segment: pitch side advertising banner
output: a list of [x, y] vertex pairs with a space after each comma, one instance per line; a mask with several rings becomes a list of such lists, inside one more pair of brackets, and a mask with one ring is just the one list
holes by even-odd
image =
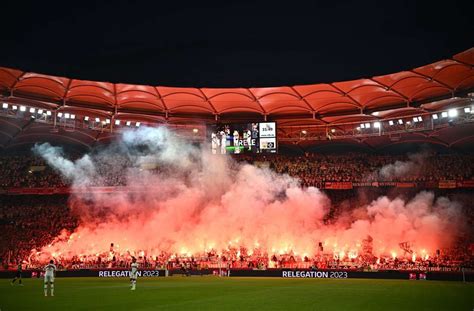
[[[243, 269], [231, 269], [229, 275], [231, 277], [268, 277], [291, 278], [303, 278], [336, 279], [358, 278], [367, 279], [419, 279], [434, 280], [474, 282], [474, 272], [466, 272], [464, 275], [460, 272], [431, 272], [409, 271], [390, 271], [368, 272], [348, 270], [316, 270], [318, 271], [306, 270], [274, 269], [263, 270]], [[111, 278], [129, 278], [129, 270], [107, 269], [98, 270], [92, 269], [82, 269], [80, 270], [59, 270], [56, 275], [58, 278], [67, 277], [88, 277]], [[187, 271], [179, 270], [170, 270], [167, 275], [165, 270], [139, 270], [138, 277], [165, 277], [169, 275], [218, 275], [219, 269], [205, 270], [191, 270]], [[25, 270], [22, 274], [22, 278], [42, 278], [45, 273], [41, 270]], [[16, 270], [0, 270], [0, 279], [11, 279], [16, 275]], [[226, 274], [229, 271], [223, 270]]]
[[[130, 277], [130, 271], [128, 270], [98, 270], [97, 272], [97, 276], [100, 277], [107, 277], [111, 278], [124, 277]], [[141, 270], [137, 271], [137, 276], [140, 277], [153, 277], [164, 276], [163, 271], [155, 270]]]
[[348, 272], [346, 271], [287, 271], [283, 270], [281, 276], [284, 278], [348, 278]]

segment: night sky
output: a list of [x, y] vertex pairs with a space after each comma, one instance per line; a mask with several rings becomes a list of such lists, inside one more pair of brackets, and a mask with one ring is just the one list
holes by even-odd
[[89, 4], [79, 1], [63, 1], [61, 5], [45, 5], [43, 0], [30, 4], [20, 1], [16, 4], [2, 3], [0, 23], [2, 31], [0, 51], [0, 66], [17, 68], [22, 70], [89, 80], [172, 86], [230, 87], [275, 86], [339, 81], [390, 73], [419, 66], [445, 58], [474, 46], [474, 1], [417, 2], [411, 1], [385, 1], [338, 3], [334, 1], [312, 2], [286, 1], [286, 5], [278, 5], [273, 2], [256, 4], [251, 1], [241, 1], [236, 5], [224, 0], [219, 4], [208, 5], [203, 1], [196, 1], [191, 5], [171, 1], [165, 5], [158, 1], [147, 4], [128, 1], [111, 1], [107, 4]]

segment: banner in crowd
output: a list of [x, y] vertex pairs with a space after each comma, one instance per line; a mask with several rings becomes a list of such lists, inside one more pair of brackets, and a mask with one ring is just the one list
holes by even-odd
[[31, 166], [30, 167], [30, 172], [40, 172], [45, 170], [46, 168], [46, 166], [42, 166], [35, 165]]
[[327, 189], [338, 189], [342, 190], [353, 189], [353, 185], [352, 182], [325, 182], [324, 188]]
[[458, 182], [458, 186], [460, 187], [467, 188], [474, 188], [474, 180], [466, 180]]
[[397, 188], [416, 188], [416, 183], [410, 182], [397, 182], [396, 185]]
[[452, 180], [447, 180], [445, 181], [439, 181], [438, 186], [441, 189], [453, 189], [457, 187], [457, 185], [456, 181]]

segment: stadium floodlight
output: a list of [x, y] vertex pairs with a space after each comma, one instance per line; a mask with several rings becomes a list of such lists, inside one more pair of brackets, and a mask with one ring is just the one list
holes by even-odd
[[335, 133], [336, 131], [337, 130], [333, 128], [332, 130], [331, 128], [331, 133]]
[[356, 130], [360, 131], [361, 127], [359, 126], [355, 128], [358, 129]]
[[377, 110], [376, 112], [373, 112], [372, 115], [374, 116], [378, 116], [380, 114]]
[[418, 121], [420, 122], [424, 121], [423, 120], [422, 116], [418, 116]]
[[43, 109], [39, 109], [38, 112], [38, 114], [43, 114]]
[[438, 119], [438, 115], [437, 114], [433, 114], [432, 117], [432, 119], [437, 120]]
[[198, 133], [199, 130], [196, 128], [194, 128], [193, 131], [193, 133]]
[[389, 125], [391, 126], [395, 125], [394, 124], [393, 120], [389, 120]]
[[464, 110], [465, 113], [470, 113], [471, 112], [471, 108], [469, 107], [465, 107]]
[[26, 111], [26, 107], [24, 106], [20, 106], [20, 111], [25, 112]]
[[365, 126], [366, 128], [370, 128], [370, 126], [371, 128], [370, 123], [365, 123]]
[[116, 119], [118, 120], [115, 120], [115, 125], [120, 125], [120, 120]]
[[18, 106], [14, 105], [12, 107], [13, 110], [17, 110], [18, 108]]
[[95, 122], [99, 123], [100, 122], [100, 118], [96, 117], [95, 120]]
[[85, 116], [84, 119], [84, 121], [89, 121], [89, 116]]
[[3, 103], [2, 107], [5, 109], [8, 109], [8, 103]]
[[407, 121], [406, 124], [410, 125], [411, 123], [411, 121]]
[[136, 122], [136, 127], [140, 127], [141, 122], [140, 124], [140, 122]]
[[70, 117], [71, 119], [75, 119], [75, 115], [73, 114], [71, 114]]
[[51, 111], [46, 111], [46, 114], [49, 116], [51, 116], [52, 112], [51, 114]]
[[448, 112], [449, 117], [455, 117], [459, 114], [458, 113], [457, 109], [450, 109]]
[[448, 112], [444, 111], [446, 112], [442, 112], [441, 115], [444, 119], [445, 118], [448, 116]]
[[403, 120], [402, 119], [398, 119], [398, 124], [402, 125], [403, 124]]
[[361, 125], [360, 123], [360, 128], [364, 129], [365, 127], [366, 126], [362, 123]]
[[415, 123], [418, 122], [418, 117], [413, 117], [413, 120]]
[[35, 113], [35, 108], [30, 108], [29, 111], [31, 113]]
[[60, 118], [64, 115], [62, 114], [64, 113], [60, 112], [56, 115]]
[[64, 115], [66, 119], [69, 119], [70, 118], [70, 114], [69, 113], [65, 113]]
[[304, 136], [305, 134], [306, 136], [307, 132], [306, 130], [302, 130], [301, 132]]
[[110, 119], [106, 119], [105, 122], [106, 120], [106, 124], [110, 124]]
[[126, 124], [128, 126], [132, 125], [131, 124], [131, 121], [127, 121]]
[[381, 125], [380, 122], [374, 122], [374, 128], [380, 128]]

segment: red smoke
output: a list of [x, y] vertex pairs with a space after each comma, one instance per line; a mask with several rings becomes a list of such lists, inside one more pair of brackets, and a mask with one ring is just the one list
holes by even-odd
[[[149, 256], [159, 255], [162, 251], [169, 253], [194, 255], [213, 249], [219, 252], [230, 247], [242, 246], [251, 251], [258, 249], [271, 255], [293, 252], [295, 256], [316, 255], [319, 241], [323, 244], [325, 252], [333, 252], [343, 256], [358, 256], [364, 239], [373, 237], [373, 255], [403, 255], [400, 242], [408, 242], [417, 255], [433, 254], [436, 249], [449, 246], [462, 228], [459, 206], [445, 198], [435, 199], [432, 193], [422, 192], [408, 202], [398, 199], [392, 200], [382, 197], [353, 211], [347, 211], [340, 218], [326, 224], [325, 220], [332, 204], [324, 193], [313, 187], [302, 188], [296, 179], [247, 164], [239, 164], [222, 155], [212, 155], [208, 152], [190, 146], [163, 128], [155, 129], [148, 128], [125, 133], [118, 145], [74, 162], [63, 159], [58, 149], [47, 145], [36, 146], [35, 150], [64, 175], [70, 178], [77, 193], [71, 198], [71, 207], [80, 215], [81, 223], [73, 234], [65, 233], [40, 252], [68, 259], [74, 255], [102, 253], [108, 251], [111, 241], [119, 252], [143, 253]], [[124, 157], [129, 157], [132, 164], [122, 171], [126, 176], [125, 191], [86, 194], [91, 181], [102, 180], [97, 171], [98, 161], [105, 161], [119, 152]], [[142, 168], [148, 165], [161, 167], [153, 172]]]

